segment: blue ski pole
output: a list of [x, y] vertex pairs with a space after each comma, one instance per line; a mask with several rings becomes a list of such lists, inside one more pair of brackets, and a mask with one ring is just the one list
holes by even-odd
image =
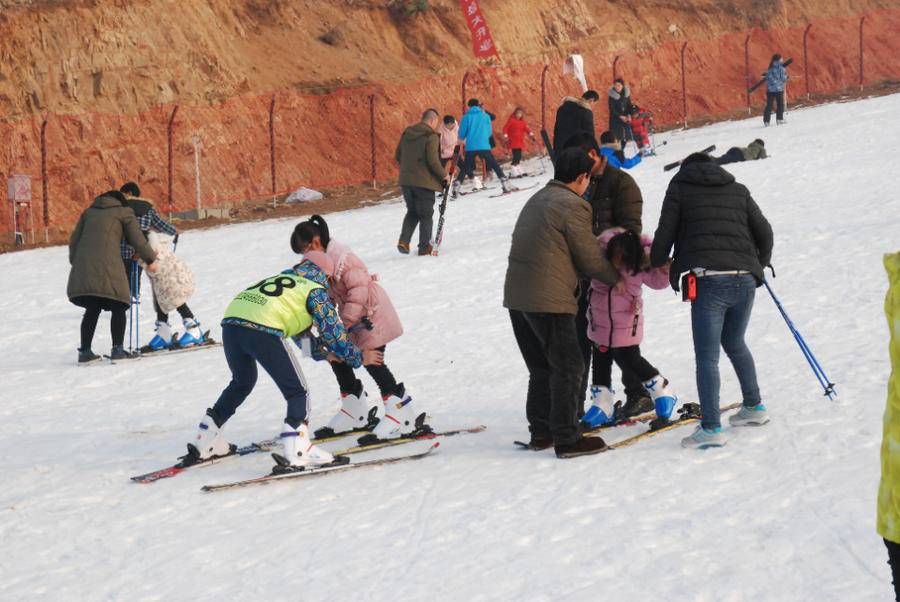
[[834, 384], [827, 377], [824, 371], [805, 341], [787, 314], [768, 282], [764, 280], [765, 285], [773, 300], [804, 355], [815, 375], [819, 383], [824, 388], [824, 393], [829, 399], [833, 399], [837, 394], [834, 388]]

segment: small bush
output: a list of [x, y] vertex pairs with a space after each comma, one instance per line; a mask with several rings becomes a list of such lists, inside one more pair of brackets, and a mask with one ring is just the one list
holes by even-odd
[[388, 7], [389, 11], [396, 17], [405, 18], [410, 18], [426, 12], [430, 9], [428, 0], [390, 0]]

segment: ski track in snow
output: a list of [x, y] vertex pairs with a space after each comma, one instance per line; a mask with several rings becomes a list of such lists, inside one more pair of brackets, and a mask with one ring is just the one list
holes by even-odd
[[[403, 320], [406, 335], [388, 346], [388, 364], [439, 429], [488, 424], [487, 432], [442, 440], [437, 454], [420, 462], [204, 495], [199, 486], [260, 475], [273, 464], [268, 454], [256, 454], [141, 487], [127, 477], [172, 463], [229, 378], [221, 348], [110, 365], [74, 366], [80, 310], [66, 300], [67, 256], [63, 247], [0, 255], [0, 344], [5, 351], [0, 411], [0, 533], [6, 553], [0, 556], [0, 600], [208, 600], [221, 599], [316, 600], [727, 600], [887, 600], [892, 590], [884, 546], [873, 529], [888, 362], [883, 304], [886, 282], [880, 256], [897, 248], [900, 219], [896, 159], [900, 150], [900, 95], [791, 111], [786, 126], [763, 129], [759, 118], [659, 135], [660, 153], [631, 171], [644, 192], [644, 230], [653, 233], [670, 174], [661, 165], [715, 142], [718, 154], [762, 136], [772, 159], [727, 166], [752, 193], [775, 229], [774, 290], [841, 394], [837, 402], [827, 401], [766, 290], [759, 288], [748, 338], [773, 421], [763, 428], [726, 429], [730, 442], [721, 450], [685, 451], [678, 445], [690, 426], [599, 456], [561, 461], [548, 452], [517, 451], [511, 441], [527, 436], [524, 412], [526, 373], [501, 302], [510, 233], [521, 206], [536, 189], [495, 199], [473, 194], [449, 203], [440, 258], [401, 257], [394, 248], [404, 209], [399, 201], [327, 216], [334, 237], [346, 243], [380, 276]], [[295, 219], [242, 224], [185, 233], [178, 253], [195, 271], [198, 290], [190, 306], [218, 339], [221, 312], [238, 290], [297, 261], [287, 243]], [[647, 331], [642, 348], [684, 399], [697, 399], [688, 307], [670, 290], [645, 293]], [[261, 373], [257, 388], [225, 428], [230, 439], [239, 444], [272, 436], [280, 426], [285, 404], [268, 376]], [[337, 407], [337, 388], [328, 366], [302, 360], [312, 391], [313, 427], [320, 426]], [[739, 399], [737, 380], [722, 354], [722, 405]], [[140, 327], [145, 342], [152, 335], [153, 315], [146, 278]], [[103, 314], [93, 349], [108, 350], [109, 317]], [[372, 457], [413, 452], [428, 444], [420, 443], [368, 453]], [[611, 433], [608, 442], [637, 432], [636, 425]], [[369, 395], [378, 395], [373, 382], [363, 375]], [[516, 179], [521, 186], [550, 177]]]

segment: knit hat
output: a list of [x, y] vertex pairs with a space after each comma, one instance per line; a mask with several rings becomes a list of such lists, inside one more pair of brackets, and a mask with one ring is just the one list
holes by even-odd
[[327, 277], [333, 277], [335, 269], [334, 263], [330, 257], [325, 253], [321, 251], [311, 250], [303, 255], [304, 260], [308, 260], [315, 264]]

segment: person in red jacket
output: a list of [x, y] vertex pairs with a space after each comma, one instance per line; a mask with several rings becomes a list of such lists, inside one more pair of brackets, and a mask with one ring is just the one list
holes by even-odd
[[649, 136], [649, 127], [652, 122], [652, 116], [650, 112], [641, 107], [633, 106], [631, 116], [631, 128], [634, 139], [642, 156], [654, 155]]
[[519, 167], [521, 161], [526, 133], [534, 141], [535, 137], [524, 119], [524, 109], [518, 106], [512, 114], [511, 114], [503, 128], [504, 141], [511, 150], [512, 154], [512, 166], [510, 172], [510, 177], [520, 177], [524, 174]]

